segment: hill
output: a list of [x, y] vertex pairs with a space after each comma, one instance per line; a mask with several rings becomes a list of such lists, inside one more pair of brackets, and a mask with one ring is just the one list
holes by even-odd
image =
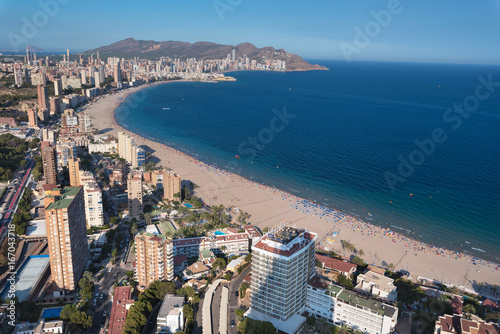
[[135, 57], [146, 59], [156, 59], [161, 57], [182, 58], [213, 59], [223, 59], [235, 49], [237, 58], [246, 56], [252, 60], [263, 61], [277, 59], [286, 61], [286, 68], [290, 71], [327, 70], [324, 66], [310, 64], [299, 56], [288, 52], [282, 49], [276, 49], [272, 47], [257, 48], [253, 44], [247, 43], [239, 44], [235, 46], [231, 45], [223, 45], [210, 42], [197, 42], [192, 44], [187, 42], [173, 41], [168, 41], [136, 40], [132, 38], [127, 39], [105, 46], [83, 52], [86, 54], [95, 53], [99, 51], [101, 59], [112, 56], [129, 59]]

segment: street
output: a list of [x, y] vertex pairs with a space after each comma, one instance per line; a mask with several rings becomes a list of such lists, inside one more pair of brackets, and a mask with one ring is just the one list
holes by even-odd
[[2, 242], [7, 230], [7, 226], [12, 219], [17, 208], [18, 203], [22, 196], [25, 188], [30, 178], [32, 170], [35, 164], [35, 160], [29, 158], [26, 165], [26, 168], [21, 170], [16, 173], [11, 185], [7, 189], [2, 201], [1, 206], [3, 208], [2, 217], [0, 224], [0, 244]]
[[[251, 270], [251, 264], [243, 270], [239, 276], [231, 281], [229, 287], [230, 291], [229, 296], [229, 309], [228, 322], [229, 320], [228, 329], [228, 334], [237, 334], [237, 328], [236, 324], [238, 323], [238, 318], [236, 315], [235, 311], [238, 307], [239, 290], [243, 280], [245, 276], [249, 274]], [[231, 327], [231, 321], [234, 321], [235, 325], [234, 327]]]
[[[132, 264], [121, 262], [124, 255], [125, 246], [117, 250], [118, 252], [114, 266], [109, 261], [104, 269], [98, 272], [94, 277], [94, 285], [95, 287], [94, 294], [90, 302], [91, 315], [93, 320], [93, 324], [88, 333], [92, 334], [96, 333], [105, 332], [100, 328], [106, 328], [108, 324], [112, 303], [112, 289], [114, 284], [126, 278], [127, 271], [133, 270]], [[125, 235], [128, 233], [128, 228], [124, 225], [120, 224], [116, 229], [117, 233], [121, 233]], [[106, 311], [106, 318], [103, 317], [103, 311]], [[96, 300], [96, 305], [94, 308], [94, 300]], [[101, 293], [103, 296], [102, 300], [100, 297]]]

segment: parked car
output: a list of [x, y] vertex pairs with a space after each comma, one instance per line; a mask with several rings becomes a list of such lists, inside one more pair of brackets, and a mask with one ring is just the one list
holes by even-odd
[[231, 327], [234, 327], [235, 325], [235, 321], [233, 320], [231, 320]]

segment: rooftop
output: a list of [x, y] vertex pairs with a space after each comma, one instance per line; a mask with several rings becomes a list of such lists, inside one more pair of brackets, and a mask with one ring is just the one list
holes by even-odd
[[162, 317], [166, 317], [168, 315], [173, 311], [176, 309], [182, 309], [184, 302], [184, 297], [182, 296], [176, 296], [172, 294], [166, 294], [158, 314], [158, 318]]
[[255, 244], [252, 248], [256, 248], [268, 252], [282, 256], [289, 257], [293, 255], [301, 250], [305, 247], [309, 245], [313, 240], [317, 238], [317, 234], [310, 232], [302, 230], [296, 230], [301, 232], [297, 234], [294, 233], [290, 234], [285, 233], [284, 237], [294, 235], [293, 239], [287, 239], [285, 243], [274, 241], [276, 233], [273, 238], [269, 238], [269, 234], [266, 235]]
[[362, 297], [356, 294], [351, 293], [349, 292], [343, 291], [338, 295], [338, 300], [355, 307], [371, 311], [380, 315], [384, 315], [390, 317], [394, 315], [397, 309], [392, 306], [388, 305], [376, 300]]
[[127, 305], [131, 305], [135, 301], [130, 299], [131, 295], [131, 288], [127, 286], [122, 287], [116, 287], [113, 299], [113, 303], [110, 315], [109, 326], [108, 334], [121, 334], [123, 331], [124, 324], [128, 311]]
[[80, 187], [66, 187], [62, 189], [61, 190], [61, 195], [59, 196], [54, 196], [56, 201], [52, 203], [45, 209], [48, 210], [61, 209], [68, 208], [71, 203], [72, 203], [75, 196], [79, 193], [82, 188]]
[[376, 286], [380, 290], [387, 292], [393, 291], [397, 288], [393, 285], [394, 280], [390, 278], [372, 271], [369, 271], [364, 274], [360, 274], [357, 279], [358, 283], [355, 289], [365, 290], [367, 284]]
[[[16, 278], [16, 295], [20, 302], [25, 301], [29, 296], [32, 290], [45, 270], [49, 265], [49, 255], [32, 255], [24, 262], [18, 271]], [[3, 300], [7, 299], [8, 285], [2, 292], [0, 296]]]
[[344, 261], [326, 256], [318, 254], [316, 254], [316, 259], [320, 261], [322, 263], [323, 267], [329, 269], [345, 273], [348, 273], [354, 270], [358, 267], [354, 264]]
[[317, 289], [322, 290], [328, 290], [328, 292], [330, 292], [335, 296], [337, 296], [343, 289], [342, 287], [332, 284], [332, 282], [326, 279], [322, 278], [317, 275], [315, 275], [308, 281], [308, 285]]

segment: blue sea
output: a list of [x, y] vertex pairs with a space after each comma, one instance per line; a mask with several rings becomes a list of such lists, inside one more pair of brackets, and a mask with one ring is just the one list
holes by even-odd
[[238, 81], [217, 83], [179, 82], [150, 87], [129, 96], [116, 111], [116, 120], [131, 131], [172, 146], [205, 162], [234, 171], [245, 177], [289, 192], [293, 194], [362, 218], [371, 223], [379, 225], [435, 245], [466, 252], [490, 260], [500, 261], [500, 220], [497, 213], [500, 203], [500, 66], [474, 65], [366, 62], [316, 61], [328, 67], [331, 71], [288, 72], [284, 73], [248, 71], [228, 73]]

